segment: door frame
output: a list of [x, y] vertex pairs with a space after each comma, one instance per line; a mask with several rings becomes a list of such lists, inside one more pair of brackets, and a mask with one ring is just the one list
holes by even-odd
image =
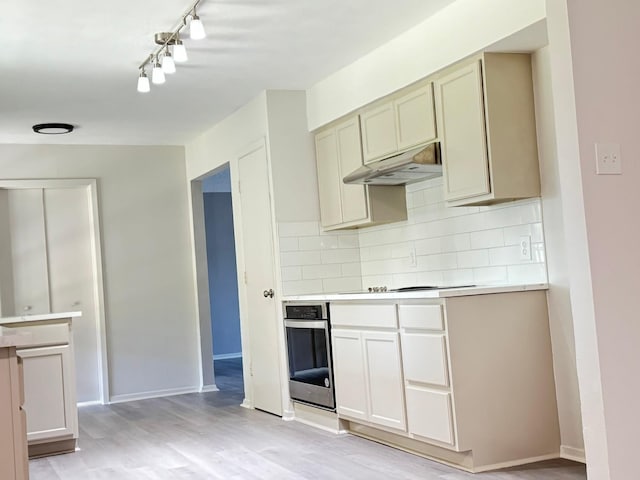
[[[244, 239], [242, 229], [242, 214], [240, 205], [239, 166], [239, 159], [260, 149], [264, 149], [268, 176], [270, 221], [272, 225], [272, 238], [274, 261], [274, 310], [278, 316], [277, 306], [282, 303], [280, 258], [278, 254], [278, 237], [273, 194], [274, 190], [268, 141], [264, 136], [237, 150], [228, 163], [230, 174], [237, 271], [239, 310], [243, 359], [244, 397], [241, 407], [254, 408], [250, 366], [252, 361], [249, 345], [250, 330], [247, 315], [247, 292], [244, 280], [245, 265], [244, 248]], [[198, 327], [200, 358], [201, 391], [217, 391], [213, 369], [213, 359], [208, 280], [206, 270], [207, 263], [202, 186], [202, 179], [215, 174], [228, 164], [223, 163], [190, 181], [191, 195], [192, 225], [194, 252], [194, 274], [196, 286], [196, 307], [198, 311]], [[280, 358], [280, 374], [282, 389], [283, 419], [291, 419], [293, 414], [290, 404], [287, 383], [284, 326], [278, 336], [278, 354]]]
[[[108, 367], [108, 358], [106, 334], [106, 323], [104, 289], [103, 266], [102, 254], [97, 180], [92, 178], [84, 179], [33, 179], [11, 180], [0, 180], [0, 188], [13, 190], [22, 189], [72, 188], [86, 187], [90, 206], [89, 210], [91, 229], [91, 245], [93, 273], [93, 287], [95, 299], [95, 316], [97, 324], [97, 342], [98, 350], [97, 354], [98, 366], [99, 403], [106, 404], [110, 403], [110, 393]], [[85, 402], [89, 404], [96, 402]]]

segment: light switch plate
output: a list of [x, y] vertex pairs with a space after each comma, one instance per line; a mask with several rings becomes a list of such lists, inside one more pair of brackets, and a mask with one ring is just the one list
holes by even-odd
[[600, 175], [622, 174], [621, 161], [620, 144], [612, 143], [596, 143], [596, 173]]

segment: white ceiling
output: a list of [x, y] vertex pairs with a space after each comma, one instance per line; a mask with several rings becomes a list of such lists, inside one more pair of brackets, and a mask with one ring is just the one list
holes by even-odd
[[[185, 39], [190, 62], [178, 65], [178, 72], [147, 94], [136, 93], [138, 66], [154, 50], [153, 33], [172, 29], [191, 4], [191, 0], [111, 0], [107, 2], [94, 0], [6, 0], [0, 20], [0, 137], [0, 143], [46, 143], [182, 145], [249, 101], [264, 89], [304, 89], [420, 22], [454, 0], [204, 0], [198, 11], [208, 35], [206, 39], [198, 41]], [[44, 122], [68, 122], [78, 127], [73, 134], [59, 136], [36, 135], [31, 130], [31, 125]]]

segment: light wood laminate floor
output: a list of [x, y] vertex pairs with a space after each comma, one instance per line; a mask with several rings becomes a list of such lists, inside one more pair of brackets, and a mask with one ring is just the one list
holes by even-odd
[[280, 480], [315, 479], [386, 480], [390, 479], [427, 480], [585, 480], [586, 476], [584, 465], [562, 460], [546, 462], [495, 472], [473, 475], [351, 435], [336, 435], [295, 422], [286, 422], [270, 414], [239, 407], [242, 396], [237, 387], [205, 394], [191, 394], [103, 406], [88, 406], [80, 409], [80, 451], [70, 454], [39, 459], [30, 461], [31, 480], [75, 480], [216, 479], [235, 480], [276, 479]]

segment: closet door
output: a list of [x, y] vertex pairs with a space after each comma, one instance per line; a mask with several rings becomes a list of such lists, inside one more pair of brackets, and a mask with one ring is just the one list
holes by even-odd
[[95, 303], [91, 213], [88, 187], [50, 188], [44, 190], [45, 218], [47, 237], [50, 300], [52, 312], [82, 311], [82, 317], [73, 323], [73, 340], [76, 362], [77, 393], [78, 401], [83, 402], [99, 400], [100, 396], [98, 370], [98, 336]]
[[[18, 189], [8, 191], [9, 222], [13, 276], [14, 310], [14, 315], [50, 313], [50, 301], [48, 283], [47, 248], [44, 215], [44, 201], [42, 189]], [[2, 313], [7, 316], [7, 311]]]

